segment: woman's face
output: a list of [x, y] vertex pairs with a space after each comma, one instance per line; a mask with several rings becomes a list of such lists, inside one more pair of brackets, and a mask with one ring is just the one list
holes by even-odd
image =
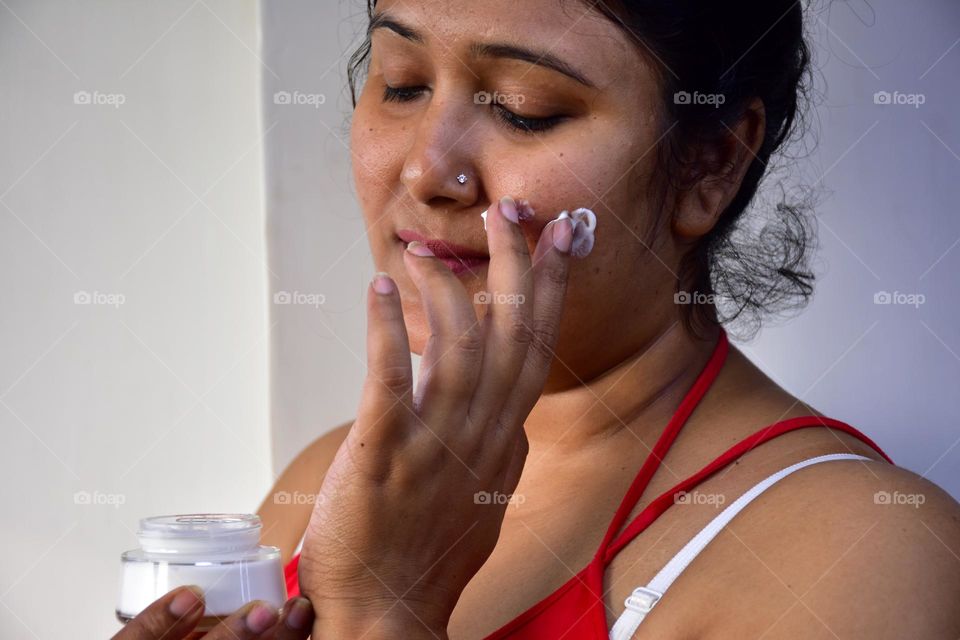
[[[598, 216], [595, 248], [587, 258], [573, 260], [555, 365], [547, 388], [590, 378], [623, 359], [678, 314], [673, 301], [677, 247], [667, 231], [649, 240], [656, 215], [651, 183], [660, 131], [656, 114], [660, 93], [654, 74], [627, 35], [606, 18], [573, 1], [545, 0], [381, 0], [377, 7], [369, 70], [353, 117], [351, 136], [354, 176], [377, 269], [388, 272], [399, 285], [412, 351], [421, 353], [430, 334], [417, 290], [405, 272], [402, 255], [411, 232], [487, 255], [486, 238], [480, 213], [503, 195], [528, 200], [537, 215], [523, 224], [531, 253], [544, 226], [562, 210], [589, 206]], [[450, 261], [471, 298], [486, 290], [487, 262], [481, 260]], [[457, 181], [459, 173], [468, 176], [464, 185]], [[486, 307], [477, 302], [478, 318]], [[453, 251], [466, 258], [466, 249]]]

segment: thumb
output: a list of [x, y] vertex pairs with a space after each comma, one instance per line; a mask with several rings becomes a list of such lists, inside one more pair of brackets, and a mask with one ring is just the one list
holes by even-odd
[[112, 640], [181, 640], [187, 636], [198, 623], [204, 610], [203, 590], [195, 586], [184, 586], [171, 591], [154, 602], [139, 614], [114, 636]]

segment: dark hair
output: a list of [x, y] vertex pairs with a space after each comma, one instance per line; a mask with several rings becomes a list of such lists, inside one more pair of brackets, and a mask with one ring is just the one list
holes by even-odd
[[[811, 90], [810, 53], [804, 34], [804, 12], [800, 0], [739, 0], [732, 2], [693, 0], [578, 0], [611, 20], [625, 32], [656, 71], [662, 92], [661, 132], [665, 132], [658, 149], [662, 209], [670, 188], [680, 192], [720, 167], [708, 166], [697, 152], [727, 140], [754, 97], [763, 101], [766, 122], [763, 143], [749, 167], [736, 195], [713, 228], [686, 255], [678, 272], [677, 291], [695, 292], [693, 304], [685, 305], [683, 319], [689, 330], [699, 334], [699, 327], [736, 321], [755, 334], [763, 317], [803, 307], [812, 295], [814, 277], [807, 266], [814, 234], [808, 216], [809, 202], [791, 203], [781, 198], [766, 215], [755, 207], [750, 210], [761, 219], [751, 221], [743, 215], [757, 194], [762, 178], [771, 173], [771, 156], [803, 132], [803, 108]], [[349, 60], [348, 79], [355, 107], [357, 81], [368, 60], [370, 44], [369, 36]], [[377, 0], [367, 0], [367, 13], [371, 18]], [[714, 96], [703, 102], [696, 96]]]

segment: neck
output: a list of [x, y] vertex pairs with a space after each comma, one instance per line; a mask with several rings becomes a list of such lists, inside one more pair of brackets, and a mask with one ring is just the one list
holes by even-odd
[[629, 430], [644, 442], [652, 444], [665, 427], [667, 422], [710, 358], [719, 335], [719, 328], [709, 331], [706, 339], [698, 339], [686, 332], [681, 323], [676, 322], [651, 335], [636, 348], [597, 375], [561, 390], [544, 392], [526, 420], [525, 428], [531, 448], [549, 448], [558, 452], [580, 450], [624, 430]]

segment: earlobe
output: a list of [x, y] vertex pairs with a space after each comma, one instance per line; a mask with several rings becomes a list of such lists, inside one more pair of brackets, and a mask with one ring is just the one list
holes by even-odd
[[716, 223], [721, 213], [726, 194], [726, 190], [721, 182], [713, 178], [705, 178], [686, 192], [678, 197], [673, 222], [673, 229], [676, 234], [688, 239], [695, 239], [708, 233]]

